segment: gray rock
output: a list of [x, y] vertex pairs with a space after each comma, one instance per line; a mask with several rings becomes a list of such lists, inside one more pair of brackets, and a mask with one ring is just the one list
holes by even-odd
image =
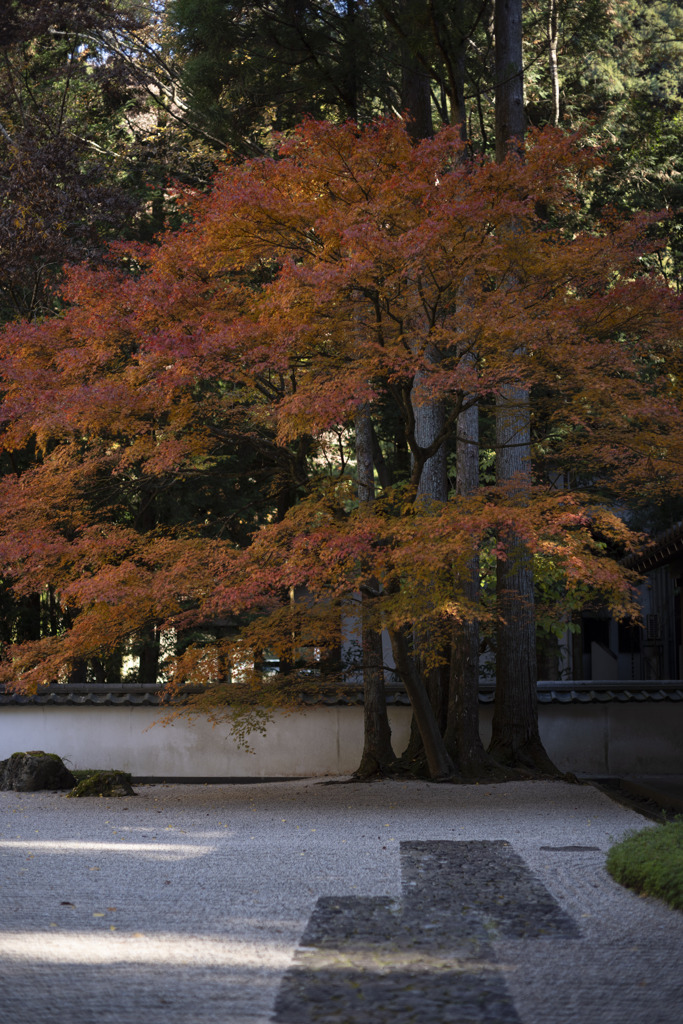
[[42, 790], [58, 790], [71, 789], [77, 781], [58, 755], [41, 751], [14, 752], [8, 759], [0, 762], [0, 790], [11, 790], [27, 792]]
[[135, 796], [135, 792], [132, 787], [130, 773], [112, 770], [110, 771], [97, 771], [86, 778], [82, 779], [69, 795], [71, 797], [85, 797], [89, 796], [114, 797]]

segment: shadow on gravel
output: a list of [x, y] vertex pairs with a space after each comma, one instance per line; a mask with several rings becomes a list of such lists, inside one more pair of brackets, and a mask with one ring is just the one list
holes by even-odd
[[519, 1024], [519, 1018], [507, 989], [503, 968], [496, 961], [492, 943], [493, 938], [538, 938], [557, 935], [569, 940], [580, 937], [575, 924], [506, 841], [418, 841], [401, 843], [402, 898], [399, 904], [387, 898], [319, 898], [301, 942], [294, 966], [285, 974], [276, 1003], [274, 1021], [278, 1024], [321, 1024], [338, 1020], [348, 1024], [408, 1024], [417, 1020], [439, 1024], [494, 1021], [498, 1024]]

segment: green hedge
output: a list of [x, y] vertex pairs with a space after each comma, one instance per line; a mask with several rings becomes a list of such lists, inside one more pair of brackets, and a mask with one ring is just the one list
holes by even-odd
[[672, 822], [643, 830], [630, 835], [610, 849], [607, 859], [607, 869], [616, 881], [643, 894], [660, 898], [678, 910], [683, 910], [683, 818]]

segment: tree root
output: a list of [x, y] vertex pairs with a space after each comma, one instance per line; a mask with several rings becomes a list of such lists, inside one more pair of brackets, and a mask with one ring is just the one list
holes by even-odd
[[540, 740], [532, 739], [522, 746], [517, 748], [499, 743], [489, 747], [488, 752], [489, 756], [505, 768], [517, 774], [518, 779], [536, 779], [569, 780], [552, 762]]

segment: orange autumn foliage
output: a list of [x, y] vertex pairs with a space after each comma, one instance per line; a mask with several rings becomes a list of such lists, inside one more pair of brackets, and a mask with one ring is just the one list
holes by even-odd
[[[167, 655], [166, 674], [177, 683], [199, 680], [214, 685], [213, 701], [229, 667], [262, 701], [284, 699], [281, 684], [265, 684], [257, 665], [265, 649], [289, 663], [296, 688], [313, 683], [308, 666], [297, 676], [296, 655], [305, 646], [332, 655], [339, 644], [341, 610], [370, 576], [378, 582], [377, 621], [398, 626], [429, 625], [430, 636], [446, 635], [453, 619], [497, 616], [492, 602], [473, 609], [457, 588], [474, 550], [505, 555], [505, 535], [517, 537], [561, 574], [567, 595], [588, 595], [623, 614], [631, 609], [630, 578], [608, 551], [626, 551], [636, 540], [612, 507], [636, 494], [681, 493], [680, 301], [643, 264], [651, 216], [576, 229], [581, 185], [596, 159], [575, 140], [550, 130], [533, 137], [523, 162], [465, 162], [455, 129], [413, 146], [400, 122], [384, 121], [364, 128], [307, 122], [283, 145], [278, 159], [254, 160], [224, 169], [209, 196], [187, 196], [188, 224], [148, 246], [114, 246], [108, 269], [71, 268], [64, 293], [68, 308], [58, 320], [9, 326], [2, 337], [2, 444], [9, 453], [35, 443], [37, 456], [30, 470], [0, 479], [0, 563], [20, 594], [53, 587], [70, 616], [68, 630], [6, 650], [2, 677], [14, 687], [31, 688], [57, 678], [65, 665], [118, 648], [149, 624], [178, 634], [229, 621], [232, 634]], [[361, 516], [348, 466], [330, 464], [329, 432], [343, 431], [363, 403], [388, 404], [403, 422], [407, 447], [419, 457], [410, 394], [418, 371], [425, 401], [443, 401], [450, 430], [463, 409], [476, 402], [483, 410], [509, 385], [530, 390], [543, 457], [556, 473], [571, 469], [581, 487], [553, 488], [541, 460], [532, 492], [489, 486], [435, 508], [414, 503], [420, 458], [410, 486], [388, 490]], [[230, 494], [225, 492], [225, 516], [160, 514], [164, 492], [198, 489], [216, 476], [232, 451], [255, 450], [269, 467], [260, 515], [229, 526]], [[306, 463], [295, 504], [278, 516], [272, 479]]]

